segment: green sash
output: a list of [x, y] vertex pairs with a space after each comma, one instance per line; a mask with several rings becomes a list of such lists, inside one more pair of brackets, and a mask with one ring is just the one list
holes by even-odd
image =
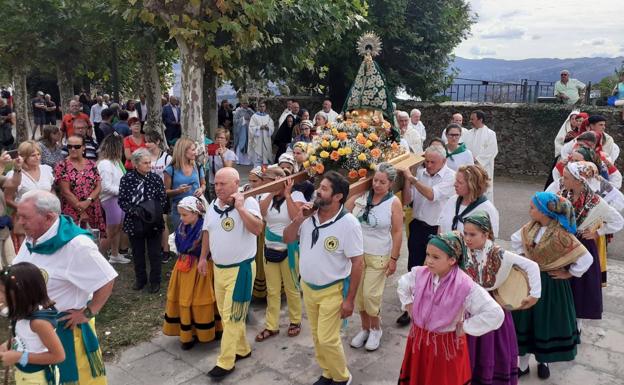
[[[36, 373], [43, 370], [47, 385], [56, 385], [56, 381], [55, 374], [57, 365], [50, 365], [28, 364], [24, 366], [18, 363], [15, 364], [17, 369], [25, 373]], [[56, 309], [42, 309], [34, 312], [25, 319], [32, 320], [36, 320], [38, 319], [50, 322], [55, 329], [57, 326], [57, 321], [58, 313]], [[15, 331], [15, 326], [13, 323], [13, 331]]]
[[34, 253], [49, 255], [53, 254], [62, 247], [79, 235], [86, 235], [93, 237], [90, 231], [81, 228], [74, 223], [72, 218], [65, 215], [59, 215], [59, 227], [56, 235], [49, 239], [33, 246], [30, 242], [26, 242], [26, 247], [31, 254]]
[[[59, 321], [56, 331], [62, 344], [66, 354], [65, 361], [59, 364], [60, 374], [60, 385], [79, 385], [80, 381], [79, 377], [73, 331], [69, 328], [65, 328], [66, 321]], [[84, 345], [93, 378], [103, 376], [106, 374], [105, 368], [97, 336], [89, 323], [78, 324], [81, 331], [82, 340]], [[69, 313], [60, 313], [60, 318]]]
[[[298, 276], [296, 268], [299, 254], [299, 241], [294, 241], [287, 244], [288, 262], [289, 267], [294, 284], [298, 291], [300, 288]], [[265, 239], [272, 242], [279, 242], [283, 243], [283, 236], [280, 236], [274, 233], [267, 227], [265, 229]]]
[[239, 269], [236, 280], [233, 293], [233, 299], [230, 320], [234, 322], [237, 322], [245, 319], [251, 301], [253, 285], [251, 264], [255, 259], [255, 257], [235, 264], [227, 265], [214, 264], [220, 268], [230, 268], [239, 267]]
[[453, 151], [449, 153], [448, 149], [446, 149], [446, 157], [451, 159], [452, 161], [453, 159], [453, 155], [459, 154], [466, 151], [466, 147], [465, 143], [460, 143], [458, 147]]

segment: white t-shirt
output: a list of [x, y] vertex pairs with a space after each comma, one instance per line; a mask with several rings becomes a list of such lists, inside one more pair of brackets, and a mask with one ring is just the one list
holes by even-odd
[[464, 165], [474, 165], [474, 158], [472, 152], [467, 149], [459, 154], [455, 154], [451, 157], [447, 157], [446, 165], [452, 170], [457, 172], [458, 168]]
[[[314, 227], [312, 218], [306, 219], [299, 228], [300, 250], [300, 259], [299, 266], [302, 280], [313, 285], [326, 285], [347, 277], [351, 272], [351, 258], [363, 255], [363, 239], [362, 230], [359, 222], [352, 214], [348, 213], [330, 226], [319, 229], [319, 238], [313, 247], [311, 244]], [[318, 226], [324, 225], [320, 222], [317, 213], [313, 215]], [[341, 212], [339, 212], [325, 223], [329, 223], [335, 220]]]
[[41, 340], [38, 334], [33, 331], [30, 326], [31, 319], [21, 319], [16, 322], [15, 331], [16, 336], [13, 343], [16, 351], [22, 352], [27, 351], [30, 353], [43, 353], [48, 351], [48, 350]]
[[[19, 202], [22, 196], [27, 192], [33, 190], [40, 190], [51, 191], [55, 180], [53, 171], [51, 167], [47, 165], [40, 165], [40, 176], [37, 182], [27, 171], [22, 169], [22, 177], [21, 182], [17, 190], [15, 198], [15, 202]], [[11, 178], [14, 174], [13, 169], [6, 174], [6, 178]]]
[[[455, 215], [456, 201], [457, 203], [458, 196], [454, 194], [446, 203], [442, 208], [442, 209], [439, 219], [440, 232], [442, 233], [452, 231], [452, 222]], [[498, 211], [494, 205], [490, 200], [487, 200], [482, 203], [469, 212], [463, 214], [464, 217], [478, 211], [484, 211], [489, 215], [492, 226], [494, 237], [498, 239], [499, 225], [499, 215]], [[463, 222], [458, 221], [456, 230], [463, 233]], [[468, 206], [462, 204], [459, 209], [459, 213], [462, 213]]]
[[[266, 224], [266, 228], [275, 234], [283, 237], [283, 230], [291, 223], [291, 219], [289, 215], [286, 200], [281, 205], [279, 211], [273, 207], [273, 202], [271, 202], [264, 218]], [[287, 246], [285, 243], [272, 241], [265, 238], [265, 247], [277, 250], [286, 250]], [[302, 192], [298, 191], [293, 191], [291, 195], [293, 202], [307, 202]], [[266, 196], [263, 194], [261, 200]]]
[[[209, 174], [209, 184], [214, 184], [215, 173], [224, 167], [224, 163], [220, 156], [216, 155], [211, 155], [207, 157], [208, 162], [207, 167]], [[237, 159], [236, 153], [229, 149], [224, 153], [223, 158], [226, 162], [227, 161], [237, 162], [238, 158]]]
[[[29, 252], [26, 243], [33, 243], [32, 239], [28, 237], [23, 243], [13, 263], [24, 262], [30, 262], [46, 272], [48, 277], [47, 286], [48, 295], [60, 312], [72, 309], [80, 309], [84, 307], [92, 294], [117, 276], [117, 272], [99, 252], [96, 244], [87, 235], [79, 235], [63, 246], [52, 255], [46, 255]], [[59, 219], [36, 242], [40, 243], [52, 238], [58, 231]]]
[[101, 177], [101, 184], [100, 201], [104, 202], [119, 195], [119, 187], [120, 181], [124, 174], [120, 163], [116, 164], [106, 158], [98, 162], [97, 167], [99, 173]]
[[[240, 216], [238, 210], [234, 209], [225, 214], [220, 214], [216, 212], [214, 207], [220, 200], [216, 199], [209, 206], [205, 217], [203, 230], [209, 231], [209, 245], [212, 258], [215, 264], [230, 265], [242, 262], [255, 256], [257, 248], [257, 236], [247, 230]], [[249, 197], [244, 200], [244, 207], [253, 215], [262, 219], [258, 202], [255, 198]], [[221, 210], [225, 209], [227, 205], [222, 206], [216, 205]]]
[[355, 201], [355, 205], [352, 211], [353, 215], [359, 220], [362, 228], [363, 238], [363, 248], [364, 252], [371, 255], [384, 256], [389, 256], [392, 248], [392, 205], [394, 201], [399, 199], [395, 196], [387, 200], [369, 210], [368, 218], [368, 222], [364, 221], [362, 216], [365, 211], [367, 200], [370, 193], [369, 191]]
[[165, 151], [163, 151], [160, 156], [156, 161], [151, 161], [151, 171], [156, 174], [164, 181], [164, 171], [167, 166], [172, 162], [172, 156]]

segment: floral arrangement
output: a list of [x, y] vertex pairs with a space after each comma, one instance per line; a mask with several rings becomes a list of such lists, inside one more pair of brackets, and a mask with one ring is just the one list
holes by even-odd
[[369, 170], [375, 170], [378, 164], [398, 156], [404, 151], [399, 144], [391, 139], [389, 133], [391, 127], [389, 122], [375, 116], [370, 123], [365, 119], [358, 119], [357, 110], [347, 114], [346, 120], [340, 119], [335, 123], [328, 123], [323, 131], [318, 133], [308, 147], [308, 160], [303, 164], [310, 176], [319, 175], [330, 170], [334, 170], [346, 175], [352, 181], [368, 176]]

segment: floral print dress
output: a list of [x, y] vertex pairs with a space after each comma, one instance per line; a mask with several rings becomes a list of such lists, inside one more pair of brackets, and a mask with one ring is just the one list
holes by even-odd
[[[71, 192], [81, 201], [86, 200], [96, 187], [101, 180], [95, 162], [85, 159], [85, 167], [81, 170], [76, 169], [73, 163], [69, 159], [65, 159], [55, 167], [55, 182], [58, 184], [63, 181], [69, 182]], [[71, 217], [76, 224], [83, 226], [86, 221], [92, 229], [100, 229], [100, 236], [105, 237], [105, 222], [99, 198], [96, 198], [88, 207], [85, 212], [87, 218], [81, 225], [79, 214], [71, 204], [61, 195], [61, 203], [62, 213]]]

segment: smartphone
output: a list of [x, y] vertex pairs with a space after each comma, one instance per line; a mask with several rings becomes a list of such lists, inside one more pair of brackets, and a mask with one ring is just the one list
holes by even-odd
[[16, 148], [15, 150], [11, 150], [7, 152], [10, 155], [11, 159], [15, 159], [19, 156], [18, 151]]

